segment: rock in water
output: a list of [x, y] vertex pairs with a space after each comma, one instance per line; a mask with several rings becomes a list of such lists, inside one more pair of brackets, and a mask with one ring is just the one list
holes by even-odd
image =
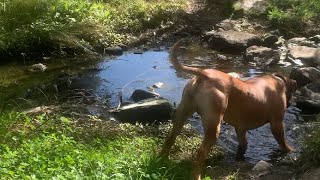
[[130, 98], [131, 99], [135, 102], [142, 101], [140, 100], [145, 100], [151, 98], [156, 98], [160, 96], [159, 94], [152, 92], [147, 91], [140, 89], [136, 89], [132, 94]]
[[160, 98], [151, 98], [134, 103], [122, 106], [117, 110], [112, 110], [111, 113], [116, 119], [122, 122], [136, 123], [137, 122], [145, 123], [162, 122], [171, 119], [172, 114], [173, 110], [173, 107], [168, 100]]

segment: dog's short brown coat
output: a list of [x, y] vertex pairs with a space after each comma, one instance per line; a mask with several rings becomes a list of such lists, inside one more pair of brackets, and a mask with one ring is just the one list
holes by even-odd
[[193, 168], [192, 175], [192, 179], [201, 179], [201, 171], [207, 156], [211, 148], [215, 143], [219, 135], [221, 122], [223, 120], [235, 127], [239, 143], [237, 155], [240, 156], [245, 153], [247, 146], [246, 131], [257, 128], [267, 123], [270, 123], [272, 133], [279, 145], [282, 151], [289, 152], [293, 149], [287, 143], [285, 139], [283, 120], [286, 107], [296, 88], [296, 82], [280, 74], [275, 74], [252, 78], [248, 80], [244, 81], [217, 70], [211, 69], [202, 69], [184, 66], [178, 62], [177, 55], [178, 48], [181, 40], [173, 46], [171, 56], [171, 62], [178, 71], [182, 71], [196, 75], [186, 85], [183, 92], [182, 99], [176, 111], [173, 123], [173, 128], [164, 143], [161, 153], [161, 155], [167, 156], [177, 136], [180, 132], [187, 118], [196, 112], [201, 116], [204, 128], [204, 139], [197, 153]]

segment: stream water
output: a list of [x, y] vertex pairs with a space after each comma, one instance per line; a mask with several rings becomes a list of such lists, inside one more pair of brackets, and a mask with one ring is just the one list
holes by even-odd
[[[160, 49], [147, 51], [140, 53], [128, 52], [121, 56], [114, 58], [107, 57], [97, 61], [79, 61], [73, 60], [72, 64], [68, 58], [61, 61], [63, 63], [47, 63], [48, 71], [42, 74], [32, 74], [24, 75], [23, 66], [14, 65], [4, 68], [0, 68], [0, 76], [8, 78], [16, 78], [20, 88], [25, 87], [24, 84], [38, 84], [45, 79], [58, 76], [62, 73], [76, 74], [79, 71], [77, 78], [73, 79], [71, 87], [75, 89], [87, 89], [92, 91], [100, 99], [105, 99], [109, 107], [115, 107], [118, 103], [118, 94], [122, 89], [123, 95], [123, 99], [127, 100], [135, 89], [140, 89], [147, 90], [151, 88], [157, 93], [171, 102], [178, 104], [180, 100], [184, 86], [192, 76], [182, 73], [177, 73], [170, 63], [168, 49], [162, 46]], [[243, 63], [241, 56], [224, 54], [224, 59], [215, 52], [211, 50], [205, 50], [197, 45], [193, 45], [181, 50], [182, 57], [182, 63], [189, 65], [207, 68], [214, 68], [228, 73], [233, 72], [241, 74], [243, 79], [269, 72], [280, 71], [286, 74], [289, 72], [291, 67], [276, 67], [269, 69], [263, 69]], [[269, 124], [248, 132], [248, 150], [246, 156], [246, 162], [255, 163], [260, 160], [273, 161], [279, 160], [278, 146], [270, 131]], [[297, 150], [293, 153], [289, 153], [289, 157], [295, 158], [302, 147], [300, 141], [309, 125], [308, 123], [303, 122], [303, 118], [299, 117], [299, 110], [291, 106], [285, 116], [286, 134], [289, 143]], [[226, 152], [226, 157], [232, 159], [237, 149], [237, 141], [233, 126], [224, 123], [218, 143]], [[201, 132], [201, 124], [197, 115], [190, 119], [190, 123]], [[152, 88], [154, 84], [160, 82], [164, 84], [161, 88]], [[21, 90], [26, 93], [26, 89]]]

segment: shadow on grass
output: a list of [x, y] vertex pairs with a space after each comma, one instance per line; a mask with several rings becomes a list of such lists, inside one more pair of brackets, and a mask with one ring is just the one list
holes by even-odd
[[153, 157], [152, 156], [148, 164], [147, 163], [143, 169], [145, 170], [146, 176], [144, 177], [140, 177], [137, 179], [161, 179], [182, 180], [186, 180], [190, 178], [191, 177], [192, 161], [190, 160], [172, 160], [167, 158], [163, 158], [156, 156]]

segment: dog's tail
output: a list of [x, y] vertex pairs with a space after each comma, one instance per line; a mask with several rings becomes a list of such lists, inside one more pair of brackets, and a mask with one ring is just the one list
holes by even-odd
[[171, 62], [176, 69], [178, 71], [182, 71], [187, 73], [192, 74], [199, 77], [206, 78], [208, 78], [207, 77], [202, 70], [203, 69], [193, 67], [189, 67], [184, 65], [179, 62], [177, 56], [178, 58], [178, 52], [180, 45], [182, 41], [183, 40], [178, 40], [180, 41], [176, 42], [172, 48], [171, 56], [170, 58]]

